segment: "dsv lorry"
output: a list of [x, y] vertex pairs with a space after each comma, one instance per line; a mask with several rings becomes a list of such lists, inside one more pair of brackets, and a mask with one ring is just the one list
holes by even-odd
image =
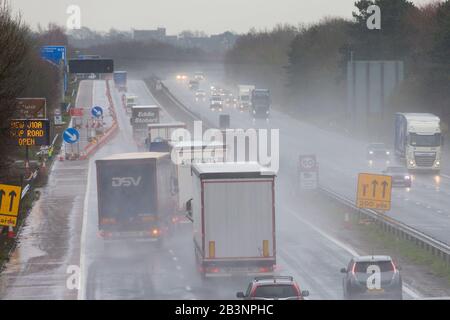
[[203, 277], [273, 275], [276, 258], [275, 223], [275, 173], [268, 171], [254, 161], [244, 163], [192, 163], [193, 188], [192, 213], [194, 240], [196, 259], [199, 270]]
[[422, 113], [397, 113], [395, 119], [395, 149], [396, 155], [405, 160], [408, 170], [421, 170], [440, 171], [441, 167], [442, 142], [442, 137], [440, 125], [440, 118], [432, 114]]
[[174, 208], [174, 201], [171, 190], [170, 182], [172, 169], [171, 167], [170, 154], [146, 152], [147, 153], [130, 153], [113, 155], [96, 161], [97, 175], [98, 212], [99, 235], [105, 240], [113, 241], [138, 240], [158, 241], [167, 228], [167, 220]]

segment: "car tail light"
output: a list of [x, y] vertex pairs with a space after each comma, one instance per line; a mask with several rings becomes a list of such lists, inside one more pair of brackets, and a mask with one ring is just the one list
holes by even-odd
[[152, 228], [151, 234], [152, 236], [156, 237], [160, 235], [160, 230], [156, 228], [154, 228], [153, 230]]
[[352, 271], [351, 271], [354, 276], [355, 274], [356, 263], [354, 263], [352, 267]]
[[214, 268], [208, 268], [205, 270], [209, 273], [218, 273], [220, 272], [220, 268], [216, 267], [212, 267]]
[[259, 272], [263, 273], [270, 272], [270, 268], [266, 267], [261, 267], [260, 269], [259, 267]]
[[172, 223], [175, 224], [178, 222], [178, 217], [173, 217], [172, 219]]

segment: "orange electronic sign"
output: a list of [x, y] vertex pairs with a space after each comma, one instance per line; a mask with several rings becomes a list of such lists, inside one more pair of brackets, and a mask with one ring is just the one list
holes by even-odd
[[11, 137], [16, 140], [17, 144], [20, 146], [35, 146], [50, 145], [50, 124], [48, 119], [16, 119], [10, 121], [10, 129]]

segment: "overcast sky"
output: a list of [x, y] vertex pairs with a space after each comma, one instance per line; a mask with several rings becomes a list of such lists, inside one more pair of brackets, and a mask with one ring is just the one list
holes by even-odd
[[[326, 16], [336, 16], [350, 18], [354, 5], [355, 0], [10, 0], [13, 10], [22, 14], [23, 18], [33, 29], [39, 24], [46, 26], [50, 21], [65, 26], [68, 18], [66, 11], [69, 5], [78, 5], [81, 10], [81, 24], [92, 29], [106, 31], [112, 28], [121, 30], [140, 29], [153, 29], [159, 27], [167, 27], [167, 34], [176, 34], [183, 30], [202, 30], [209, 34], [219, 33], [229, 30], [241, 33], [248, 31], [251, 27], [262, 28], [270, 28], [279, 23], [287, 23], [294, 24], [315, 22]], [[423, 4], [432, 0], [412, 0], [417, 4]]]

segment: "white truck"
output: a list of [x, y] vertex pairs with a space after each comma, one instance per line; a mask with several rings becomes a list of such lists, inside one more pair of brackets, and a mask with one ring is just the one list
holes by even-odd
[[192, 184], [191, 165], [194, 163], [211, 163], [224, 162], [226, 158], [226, 145], [217, 141], [208, 142], [204, 141], [183, 141], [179, 142], [170, 142], [172, 161], [175, 167], [176, 177], [178, 210], [182, 215], [186, 215], [186, 205], [193, 197]]
[[252, 92], [255, 88], [255, 86], [253, 85], [239, 85], [238, 88], [238, 104], [241, 111], [248, 110], [251, 105], [251, 98]]
[[123, 95], [123, 103], [125, 107], [127, 114], [131, 115], [132, 111], [132, 107], [137, 106], [137, 102], [138, 96], [135, 96], [137, 95], [127, 93]]
[[439, 172], [441, 168], [442, 144], [443, 143], [440, 124], [440, 118], [432, 114], [422, 113], [397, 113], [395, 117], [395, 152], [398, 157], [405, 160], [406, 166], [409, 170], [426, 170]]
[[202, 277], [273, 275], [276, 262], [275, 215], [275, 173], [268, 170], [255, 162], [230, 162], [228, 163], [196, 163], [192, 165], [193, 197], [190, 215], [193, 222], [194, 241], [197, 265]]

